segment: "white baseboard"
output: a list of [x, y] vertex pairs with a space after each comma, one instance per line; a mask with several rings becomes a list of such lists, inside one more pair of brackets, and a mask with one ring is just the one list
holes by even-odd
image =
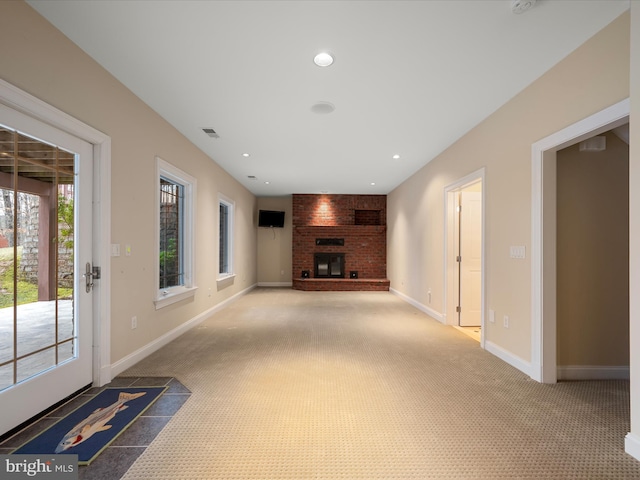
[[635, 458], [636, 460], [640, 460], [640, 436], [636, 435], [632, 433], [628, 433], [625, 438], [625, 452]]
[[399, 297], [408, 303], [430, 316], [441, 323], [446, 323], [445, 318], [442, 314], [423, 304], [400, 292], [390, 287], [390, 292]]
[[115, 378], [119, 374], [131, 367], [151, 354], [201, 323], [205, 320], [252, 290], [256, 287], [256, 283], [246, 289], [221, 302], [213, 307], [203, 312], [141, 348], [128, 355], [111, 365], [111, 378]]
[[630, 370], [629, 366], [557, 366], [557, 380], [628, 380], [630, 377]]
[[291, 282], [258, 282], [257, 285], [259, 287], [292, 287], [293, 283]]
[[485, 340], [485, 344], [484, 349], [496, 356], [510, 365], [526, 374], [526, 375], [530, 376], [531, 368], [531, 363], [519, 357], [499, 346], [489, 341]]
[[93, 387], [100, 387], [105, 385], [111, 382], [112, 378], [112, 365], [104, 366], [100, 367], [100, 372], [98, 376], [98, 380], [96, 385], [96, 380], [94, 379]]

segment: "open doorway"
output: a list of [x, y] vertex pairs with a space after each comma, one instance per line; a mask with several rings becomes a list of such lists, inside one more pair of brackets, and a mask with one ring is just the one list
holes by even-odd
[[557, 151], [557, 376], [558, 380], [586, 380], [629, 379], [629, 129], [627, 124]]
[[557, 342], [557, 187], [557, 152], [565, 148], [626, 124], [629, 120], [630, 103], [627, 99], [539, 141], [532, 145], [532, 238], [531, 255], [532, 277], [532, 343], [531, 376], [535, 380], [546, 383], [555, 383], [558, 377]]
[[484, 168], [445, 188], [446, 222], [446, 250], [445, 255], [447, 323], [461, 330], [484, 345], [482, 328], [484, 324], [484, 274], [483, 270], [484, 248], [484, 194], [483, 190], [484, 178]]

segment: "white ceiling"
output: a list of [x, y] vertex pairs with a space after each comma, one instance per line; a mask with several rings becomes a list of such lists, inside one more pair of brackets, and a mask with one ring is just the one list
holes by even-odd
[[[425, 1], [89, 1], [27, 0], [37, 10], [236, 179], [259, 197], [297, 193], [388, 193], [629, 7], [629, 0], [539, 0], [533, 9], [517, 16], [511, 12], [511, 0]], [[324, 48], [336, 56], [333, 66], [317, 68], [311, 59]], [[310, 107], [321, 100], [335, 105], [335, 112], [319, 116]], [[211, 138], [201, 131], [202, 127], [214, 128], [221, 138]]]

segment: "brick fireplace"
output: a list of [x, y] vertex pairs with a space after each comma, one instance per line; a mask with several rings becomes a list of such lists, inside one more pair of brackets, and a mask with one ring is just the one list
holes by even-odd
[[293, 199], [293, 263], [293, 288], [300, 290], [389, 290], [389, 281], [386, 277], [386, 195], [324, 195], [294, 194]]

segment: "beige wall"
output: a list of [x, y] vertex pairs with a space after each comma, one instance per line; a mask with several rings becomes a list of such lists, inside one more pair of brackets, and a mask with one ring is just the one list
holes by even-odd
[[[285, 211], [285, 228], [258, 228], [258, 263], [257, 268], [258, 282], [259, 286], [290, 286], [292, 282], [292, 197], [258, 197], [258, 209]], [[255, 222], [257, 225], [257, 216]]]
[[[0, 2], [0, 69], [3, 79], [110, 136], [112, 140], [111, 238], [107, 242], [131, 245], [131, 256], [112, 257], [111, 342], [111, 361], [116, 362], [215, 305], [256, 283], [256, 238], [254, 218], [256, 198], [238, 183], [25, 3], [19, 2]], [[154, 238], [155, 196], [155, 155], [197, 178], [196, 219], [196, 284], [199, 288], [193, 301], [184, 301], [156, 311], [153, 302], [156, 286], [154, 278], [155, 258]], [[216, 284], [218, 201], [219, 191], [235, 201], [235, 278], [232, 284], [220, 290]], [[130, 330], [131, 318], [134, 314], [138, 320], [138, 329]]]
[[609, 132], [604, 135], [606, 139], [606, 150], [597, 152], [581, 151], [577, 144], [557, 152], [557, 362], [559, 366], [628, 366], [629, 358], [629, 177], [629, 146], [614, 134]]
[[[501, 321], [485, 324], [485, 340], [525, 362], [531, 361], [531, 273], [530, 260], [510, 259], [509, 246], [524, 245], [530, 253], [531, 233], [531, 144], [629, 96], [629, 14], [625, 13], [571, 54], [398, 187], [388, 197], [388, 273], [392, 288], [435, 311], [444, 313], [444, 188], [482, 167], [486, 168], [485, 190], [486, 290], [486, 308], [495, 310], [497, 320], [509, 314], [509, 328], [504, 328]], [[432, 302], [428, 303], [427, 292], [431, 288]]]

